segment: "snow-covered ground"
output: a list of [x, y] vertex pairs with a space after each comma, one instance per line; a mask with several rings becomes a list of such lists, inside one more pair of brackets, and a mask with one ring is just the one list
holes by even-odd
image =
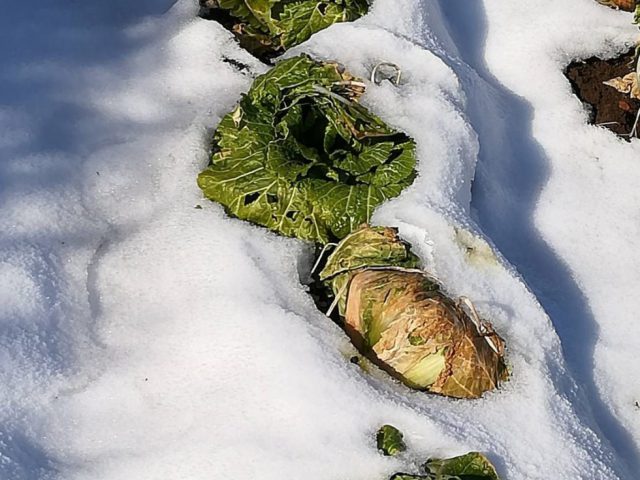
[[[304, 286], [313, 257], [309, 246], [226, 216], [221, 207], [203, 200], [194, 180], [207, 161], [208, 135], [264, 66], [239, 49], [228, 32], [216, 24], [195, 18], [197, 8], [193, 0], [153, 0], [93, 2], [6, 0], [0, 20], [0, 479], [137, 479], [281, 479], [284, 475], [313, 479], [385, 480], [393, 471], [412, 471], [429, 456], [449, 456], [472, 450], [485, 451], [505, 479], [636, 479], [640, 466], [640, 361], [640, 322], [636, 320], [635, 295], [640, 283], [640, 251], [633, 245], [640, 236], [640, 141], [626, 143], [601, 128], [586, 125], [586, 113], [561, 72], [572, 59], [619, 53], [637, 35], [629, 17], [586, 0], [507, 2], [503, 0], [376, 0], [370, 14], [353, 24], [334, 25], [291, 52], [338, 60], [363, 78], [380, 59], [403, 67], [403, 84], [370, 85], [362, 101], [388, 122], [407, 131], [418, 141], [420, 177], [408, 190], [376, 211], [375, 222], [396, 226], [452, 294], [469, 296], [506, 339], [513, 376], [503, 389], [476, 401], [457, 401], [410, 391], [376, 370], [366, 371], [348, 361], [354, 351], [344, 333], [316, 309]], [[385, 422], [404, 431], [409, 453], [397, 458], [381, 457], [374, 446], [374, 431]]]

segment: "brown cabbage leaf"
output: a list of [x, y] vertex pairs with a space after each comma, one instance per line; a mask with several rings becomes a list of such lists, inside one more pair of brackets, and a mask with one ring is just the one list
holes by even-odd
[[454, 301], [441, 292], [439, 282], [417, 269], [418, 259], [392, 228], [364, 226], [343, 239], [329, 258], [320, 276], [332, 289], [347, 331], [356, 345], [371, 356], [382, 367], [411, 387], [458, 398], [475, 398], [497, 387], [507, 376], [503, 355], [504, 343], [490, 325], [467, 313], [460, 302]]
[[460, 306], [442, 293], [433, 281], [420, 273], [391, 270], [365, 270], [351, 277], [346, 307], [345, 321], [350, 328], [361, 336], [365, 346], [371, 348], [379, 360], [389, 367], [410, 386], [426, 389], [431, 392], [459, 398], [475, 398], [490, 390], [495, 389], [506, 374], [502, 353], [504, 345], [502, 339], [489, 327], [487, 334], [481, 334], [477, 326]]

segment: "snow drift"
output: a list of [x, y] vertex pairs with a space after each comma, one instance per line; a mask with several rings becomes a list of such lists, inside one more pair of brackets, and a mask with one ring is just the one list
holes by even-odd
[[[379, 60], [391, 61], [403, 67], [403, 84], [370, 85], [362, 102], [382, 119], [412, 136], [418, 142], [419, 178], [397, 198], [377, 209], [375, 223], [395, 227], [453, 295], [467, 295], [505, 338], [513, 377], [503, 389], [467, 403], [413, 392], [376, 369], [366, 372], [348, 361], [354, 350], [343, 332], [316, 309], [303, 284], [312, 265], [309, 246], [226, 216], [220, 206], [203, 200], [194, 179], [206, 163], [209, 132], [265, 67], [243, 52], [221, 26], [195, 18], [197, 6], [189, 0], [73, 5], [55, 0], [37, 8], [13, 0], [3, 9], [0, 65], [0, 360], [0, 478], [17, 479], [281, 478], [283, 474], [315, 479], [380, 479], [423, 462], [428, 456], [451, 456], [475, 449], [486, 453], [506, 479], [632, 479], [638, 468], [639, 419], [634, 406], [640, 384], [634, 363], [640, 328], [633, 315], [640, 257], [632, 246], [638, 235], [638, 141], [627, 144], [600, 128], [585, 125], [586, 115], [561, 71], [572, 58], [619, 52], [634, 34], [627, 17], [588, 0], [534, 0], [525, 7], [492, 0], [472, 3], [453, 0], [377, 0], [368, 15], [351, 24], [334, 25], [293, 50], [344, 63], [350, 71], [365, 78]], [[375, 431], [386, 422], [403, 430], [410, 454], [391, 459], [376, 452]]]

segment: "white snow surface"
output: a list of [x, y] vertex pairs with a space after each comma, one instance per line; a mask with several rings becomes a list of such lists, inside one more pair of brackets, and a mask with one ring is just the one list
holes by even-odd
[[[372, 367], [364, 370], [348, 360], [356, 352], [341, 329], [317, 310], [305, 287], [313, 257], [312, 246], [228, 217], [220, 206], [204, 200], [194, 180], [206, 163], [210, 132], [265, 66], [241, 50], [222, 26], [196, 18], [197, 6], [190, 0], [83, 2], [52, 0], [37, 5], [7, 0], [0, 20], [0, 479], [280, 479], [284, 476], [317, 479], [385, 480], [396, 471], [415, 472], [429, 456], [450, 456], [476, 449], [489, 455], [504, 479], [635, 479], [639, 470], [640, 422], [639, 324], [634, 303], [640, 280], [639, 221], [640, 141], [624, 142], [601, 128], [587, 125], [587, 114], [561, 71], [575, 58], [616, 55], [635, 39], [629, 16], [584, 0], [509, 2], [502, 0], [376, 0], [369, 14], [355, 23], [334, 25], [291, 52], [339, 61], [362, 78], [382, 59], [402, 66], [403, 83], [370, 85], [362, 101], [384, 119], [417, 139], [420, 177], [400, 196], [377, 209], [374, 223], [395, 226], [452, 295], [467, 295], [507, 340], [512, 379], [500, 390], [473, 401], [458, 401], [411, 391]], [[402, 429], [410, 449], [395, 459], [376, 452], [374, 433], [385, 422]]]

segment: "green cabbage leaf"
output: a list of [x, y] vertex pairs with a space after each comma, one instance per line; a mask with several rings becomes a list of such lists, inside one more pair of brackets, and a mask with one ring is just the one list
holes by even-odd
[[478, 452], [471, 452], [464, 455], [447, 459], [430, 459], [424, 466], [426, 473], [423, 475], [415, 475], [400, 473], [393, 475], [390, 480], [499, 480], [498, 474], [493, 466], [486, 456]]
[[394, 456], [406, 450], [406, 446], [403, 439], [403, 434], [396, 428], [391, 425], [383, 425], [378, 431], [376, 436], [377, 448], [386, 456]]

